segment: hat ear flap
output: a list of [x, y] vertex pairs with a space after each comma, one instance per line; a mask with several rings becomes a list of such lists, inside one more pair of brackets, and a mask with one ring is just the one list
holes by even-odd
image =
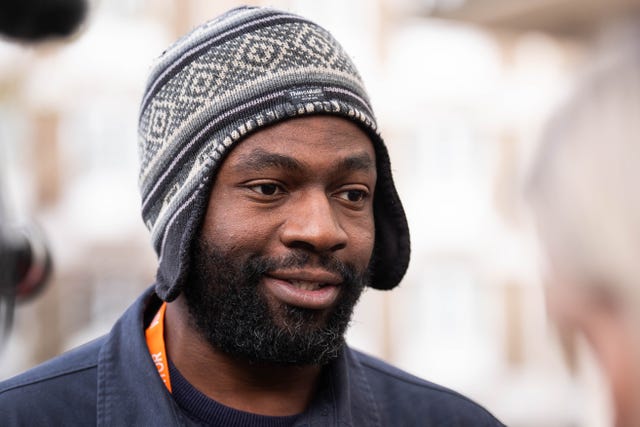
[[372, 264], [372, 274], [371, 287], [382, 290], [388, 290], [397, 286], [405, 274], [408, 267], [410, 256], [410, 238], [407, 220], [393, 181], [387, 149], [378, 137], [374, 144], [376, 151], [378, 176], [374, 198], [374, 209], [376, 236]]

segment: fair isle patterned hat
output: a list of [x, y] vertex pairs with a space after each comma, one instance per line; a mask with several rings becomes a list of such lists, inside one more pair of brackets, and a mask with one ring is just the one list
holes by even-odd
[[197, 28], [179, 40], [159, 57], [151, 72], [142, 102], [139, 120], [139, 150], [141, 165], [139, 181], [142, 195], [142, 216], [151, 233], [153, 245], [159, 257], [156, 293], [167, 302], [178, 296], [188, 277], [191, 245], [202, 224], [215, 172], [229, 151], [245, 137], [269, 125], [298, 116], [325, 114], [339, 116], [358, 124], [370, 137], [376, 150], [378, 178], [374, 198], [376, 233], [371, 286], [378, 289], [391, 289], [399, 283], [408, 266], [410, 249], [408, 228], [404, 212], [393, 183], [387, 150], [378, 132], [375, 120], [359, 74], [349, 57], [335, 39], [324, 29], [302, 17], [274, 9], [244, 7], [235, 9]]

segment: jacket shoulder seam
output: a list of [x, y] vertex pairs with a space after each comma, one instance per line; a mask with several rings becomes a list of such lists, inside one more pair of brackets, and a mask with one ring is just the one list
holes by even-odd
[[12, 384], [5, 388], [0, 388], [0, 394], [16, 389], [27, 386], [36, 384], [50, 380], [67, 375], [97, 368], [97, 363], [93, 362], [92, 363], [71, 368], [64, 370], [42, 375], [34, 378], [28, 378], [14, 384]]
[[463, 400], [482, 410], [486, 413], [490, 414], [486, 409], [471, 399], [455, 391], [442, 387], [437, 387], [425, 381], [424, 381], [410, 377], [403, 377], [394, 372], [390, 372], [361, 359], [360, 361], [363, 365], [384, 375], [392, 377], [400, 381], [437, 392], [446, 394]]
[[408, 377], [401, 376], [396, 373], [385, 370], [367, 361], [360, 358], [360, 363], [370, 369], [387, 376], [392, 377], [402, 382], [409, 383], [422, 388], [427, 389], [454, 397], [471, 405], [484, 413], [490, 419], [495, 421], [500, 426], [504, 427], [504, 424], [497, 420], [486, 408], [469, 398], [453, 390], [433, 385], [428, 382], [413, 377], [408, 374]]

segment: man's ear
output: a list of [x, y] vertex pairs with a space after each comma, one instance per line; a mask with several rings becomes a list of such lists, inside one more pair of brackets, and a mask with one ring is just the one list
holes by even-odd
[[633, 351], [630, 342], [635, 339], [624, 314], [622, 304], [605, 285], [585, 285], [557, 276], [547, 281], [545, 292], [546, 304], [549, 318], [557, 332], [565, 361], [569, 370], [575, 374], [578, 364], [578, 354], [577, 337], [584, 337], [601, 368], [613, 387], [620, 388], [625, 382], [621, 375], [622, 371], [633, 366]]
[[547, 311], [550, 319], [561, 327], [582, 329], [593, 320], [608, 318], [612, 321], [622, 321], [624, 316], [623, 302], [614, 291], [615, 287], [602, 283], [583, 283], [555, 272], [545, 283], [545, 294]]
[[547, 313], [550, 320], [555, 324], [557, 328], [564, 332], [574, 331], [580, 327], [583, 317], [587, 315], [588, 307], [587, 299], [584, 294], [585, 290], [580, 288], [580, 286], [564, 278], [557, 276], [546, 279], [545, 288], [545, 294]]

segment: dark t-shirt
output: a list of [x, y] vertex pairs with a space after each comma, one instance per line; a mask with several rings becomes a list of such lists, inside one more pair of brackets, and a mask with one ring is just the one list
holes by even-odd
[[271, 416], [259, 415], [234, 409], [221, 404], [214, 400], [209, 398], [191, 385], [180, 373], [176, 367], [169, 360], [170, 375], [172, 387], [172, 395], [174, 399], [190, 420], [199, 426], [214, 427], [244, 427], [248, 426], [265, 427], [293, 427], [298, 415], [288, 416]]

